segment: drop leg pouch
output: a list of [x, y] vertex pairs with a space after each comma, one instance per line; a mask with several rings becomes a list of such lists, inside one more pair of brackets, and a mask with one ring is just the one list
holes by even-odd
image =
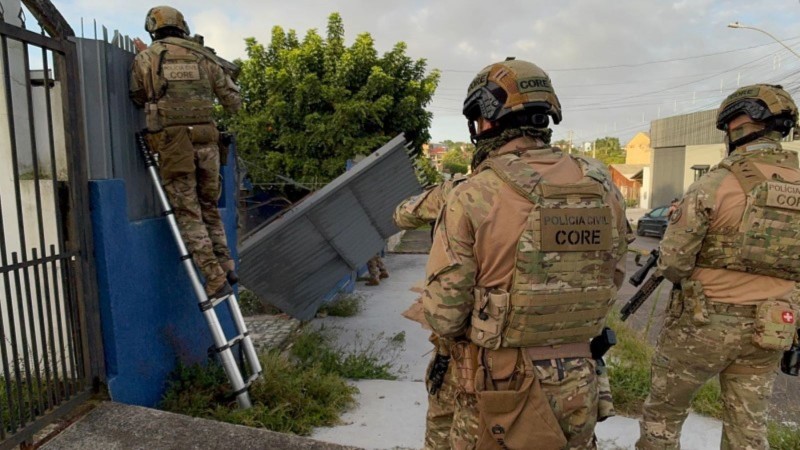
[[491, 353], [491, 370], [483, 364], [476, 380], [477, 400], [479, 413], [478, 438], [475, 449], [482, 450], [508, 449], [513, 450], [546, 449], [559, 449], [565, 446], [567, 441], [534, 372], [532, 364], [518, 349], [503, 349], [495, 352], [483, 351], [482, 363], [486, 361], [487, 353]]

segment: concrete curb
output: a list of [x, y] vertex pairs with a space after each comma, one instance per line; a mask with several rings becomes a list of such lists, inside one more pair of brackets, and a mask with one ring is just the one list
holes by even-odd
[[288, 434], [190, 417], [158, 410], [109, 402], [105, 402], [41, 447], [46, 450], [80, 450], [155, 449], [232, 449], [245, 450], [254, 449], [311, 450], [354, 450], [358, 448], [328, 443]]

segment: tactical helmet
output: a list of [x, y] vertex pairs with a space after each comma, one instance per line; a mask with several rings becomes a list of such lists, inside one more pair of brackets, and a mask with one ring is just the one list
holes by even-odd
[[[723, 101], [718, 111], [716, 125], [717, 129], [726, 131], [731, 149], [764, 135], [772, 131], [776, 131], [785, 137], [796, 124], [798, 119], [798, 110], [790, 95], [779, 85], [756, 84], [739, 88]], [[738, 127], [734, 130], [728, 129], [728, 125], [732, 119], [745, 113], [753, 122], [763, 123], [763, 129], [757, 129], [751, 126], [745, 127]]]
[[169, 6], [156, 6], [149, 10], [146, 17], [145, 28], [147, 32], [152, 34], [158, 30], [168, 27], [172, 27], [182, 30], [186, 35], [190, 35], [190, 31], [182, 13], [176, 9]]
[[505, 117], [518, 116], [526, 116], [531, 124], [538, 127], [547, 127], [548, 114], [556, 125], [562, 120], [560, 103], [556, 95], [549, 77], [544, 70], [532, 63], [508, 57], [505, 61], [489, 65], [479, 72], [469, 85], [466, 99], [462, 111], [470, 123], [470, 129], [473, 134], [474, 121], [481, 117], [490, 121], [502, 121]]

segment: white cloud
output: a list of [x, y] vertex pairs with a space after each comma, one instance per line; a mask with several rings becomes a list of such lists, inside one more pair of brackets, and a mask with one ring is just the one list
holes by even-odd
[[[381, 0], [326, 0], [263, 1], [174, 0], [170, 4], [183, 11], [193, 31], [204, 35], [221, 56], [231, 59], [244, 56], [244, 38], [252, 36], [267, 44], [273, 25], [296, 30], [301, 37], [312, 27], [324, 34], [328, 15], [337, 10], [343, 17], [348, 43], [360, 32], [371, 32], [379, 52], [387, 51], [398, 41], [406, 41], [411, 58], [426, 58], [430, 68], [443, 69], [440, 86], [433, 103], [434, 118], [432, 134], [435, 139], [467, 139], [459, 111], [465, 90], [474, 73], [490, 63], [510, 55], [530, 60], [549, 71], [564, 108], [564, 122], [554, 130], [557, 138], [572, 130], [576, 141], [587, 140], [616, 132], [623, 140], [641, 129], [646, 130], [652, 118], [716, 105], [740, 79], [741, 84], [763, 81], [781, 82], [792, 90], [800, 90], [800, 61], [785, 56], [780, 69], [773, 71], [771, 54], [780, 50], [777, 44], [702, 58], [678, 60], [686, 57], [772, 43], [769, 37], [752, 30], [732, 30], [725, 26], [735, 20], [764, 28], [780, 38], [797, 36], [796, 25], [800, 18], [800, 4], [795, 0], [754, 0], [747, 2], [700, 0], [618, 0], [610, 3], [591, 0], [508, 0], [496, 5], [477, 0], [397, 1]], [[144, 15], [151, 5], [121, 0], [56, 0], [56, 4], [77, 30], [79, 17], [97, 18], [101, 23], [131, 35], [143, 36]], [[562, 70], [600, 66], [620, 66], [588, 70]], [[675, 60], [671, 62], [644, 65], [640, 63], [659, 60]], [[788, 44], [800, 47], [800, 38]]]

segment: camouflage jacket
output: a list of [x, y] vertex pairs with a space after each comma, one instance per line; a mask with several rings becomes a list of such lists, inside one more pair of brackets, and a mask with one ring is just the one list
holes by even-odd
[[200, 70], [204, 72], [210, 84], [212, 91], [209, 95], [214, 95], [227, 110], [234, 112], [241, 108], [241, 98], [238, 88], [232, 79], [225, 72], [221, 66], [198, 51], [194, 52], [186, 47], [168, 43], [172, 40], [177, 38], [168, 38], [161, 41], [156, 41], [147, 49], [137, 54], [132, 65], [131, 71], [129, 96], [137, 106], [144, 107], [146, 103], [155, 103], [164, 94], [163, 90], [169, 88], [158, 74], [158, 64], [164, 51], [180, 54], [190, 53], [200, 58]]
[[430, 188], [420, 194], [410, 197], [402, 202], [396, 207], [393, 218], [395, 223], [399, 228], [408, 230], [417, 228], [435, 221], [439, 216], [447, 197], [454, 187], [466, 179], [465, 175], [457, 174], [451, 179]]
[[[783, 150], [778, 142], [765, 138], [761, 138], [738, 149], [690, 186], [674, 213], [670, 217], [670, 221], [660, 246], [661, 255], [658, 264], [659, 271], [669, 280], [676, 283], [688, 278], [712, 281], [733, 271], [722, 269], [710, 269], [698, 267], [698, 259], [704, 247], [704, 242], [711, 233], [726, 229], [735, 230], [739, 228], [745, 205], [745, 194], [738, 182], [730, 181], [735, 178], [730, 171], [720, 166], [747, 158], [767, 168], [782, 170], [799, 175], [797, 155], [793, 152]], [[746, 284], [751, 288], [760, 282], [767, 286], [772, 286], [783, 281], [770, 277], [736, 272], [730, 275], [738, 279], [747, 276], [747, 282], [735, 290], [728, 289], [722, 294], [710, 296], [705, 282], [706, 295], [724, 302], [726, 298], [737, 297], [739, 291], [746, 292]], [[749, 295], [764, 298], [772, 293], [762, 292]], [[728, 186], [734, 186], [727, 191], [735, 190], [734, 194], [726, 194], [722, 192]], [[707, 274], [703, 277], [697, 274], [704, 275], [703, 271], [710, 272], [715, 270], [714, 275]], [[735, 216], [723, 222], [724, 216]], [[791, 283], [786, 283], [786, 287], [791, 288]]]
[[[426, 319], [436, 334], [445, 337], [459, 337], [467, 331], [474, 302], [474, 287], [498, 287], [510, 291], [515, 265], [517, 244], [527, 221], [527, 215], [521, 216], [518, 211], [530, 207], [530, 201], [517, 193], [492, 170], [483, 170], [455, 187], [446, 199], [446, 204], [436, 226], [433, 245], [426, 268], [426, 287], [423, 294], [423, 303]], [[545, 179], [576, 181], [584, 176], [580, 165], [571, 158], [566, 158], [556, 149], [542, 145], [540, 141], [529, 138], [518, 138], [508, 143], [498, 151], [492, 153], [491, 158], [510, 153], [519, 154], [522, 161], [534, 165], [550, 165], [549, 173], [542, 172]], [[624, 213], [624, 203], [615, 187], [609, 186], [613, 193], [614, 205], [620, 212], [621, 222], [614, 224], [621, 236], [629, 236]]]

